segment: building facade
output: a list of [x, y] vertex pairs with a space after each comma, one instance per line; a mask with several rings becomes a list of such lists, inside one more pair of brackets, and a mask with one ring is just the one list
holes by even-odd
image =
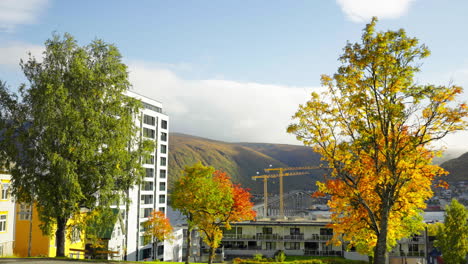
[[6, 172], [0, 171], [0, 208], [0, 257], [9, 256], [13, 255], [14, 240], [15, 214], [15, 204], [10, 193], [10, 182], [11, 176]]
[[[48, 236], [43, 234], [39, 226], [41, 223], [36, 207], [28, 204], [23, 204], [17, 203], [16, 206], [17, 216], [15, 220], [15, 238], [14, 255], [18, 257], [39, 256], [55, 257], [57, 250], [55, 235]], [[76, 258], [83, 259], [85, 256], [85, 234], [77, 229], [67, 230], [73, 233], [65, 235], [65, 256], [72, 258]], [[67, 225], [73, 225], [73, 219], [70, 219]], [[51, 232], [54, 234], [55, 230]]]
[[126, 229], [124, 243], [126, 250], [125, 259], [130, 261], [149, 260], [155, 259], [164, 260], [164, 251], [162, 242], [158, 244], [157, 256], [152, 256], [153, 248], [152, 243], [145, 244], [144, 237], [143, 223], [147, 221], [152, 211], [157, 210], [166, 213], [167, 204], [168, 172], [169, 130], [169, 119], [167, 115], [163, 113], [162, 103], [135, 93], [129, 91], [130, 96], [142, 101], [143, 107], [138, 117], [135, 121], [140, 130], [140, 136], [147, 140], [153, 140], [156, 146], [147, 160], [143, 161], [143, 166], [146, 171], [142, 184], [134, 187], [128, 191], [128, 195], [131, 202], [128, 206], [128, 211], [125, 212], [126, 224]]

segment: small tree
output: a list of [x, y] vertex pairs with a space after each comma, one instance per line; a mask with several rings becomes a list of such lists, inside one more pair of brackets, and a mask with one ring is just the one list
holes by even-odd
[[[202, 236], [205, 242], [210, 248], [209, 259], [209, 263], [212, 263], [215, 255], [215, 251], [218, 247], [223, 235], [221, 227], [224, 226], [229, 229], [231, 222], [235, 222], [254, 219], [255, 213], [252, 209], [253, 204], [250, 201], [250, 193], [245, 189], [237, 185], [232, 184], [229, 176], [224, 172], [216, 171], [211, 167], [205, 167], [200, 162], [191, 167], [187, 167], [184, 171], [185, 175], [176, 182], [171, 198], [173, 207], [180, 210], [188, 219], [189, 231], [188, 244], [190, 243], [189, 238], [192, 230], [195, 226], [202, 232]], [[187, 263], [189, 257], [188, 252]]]
[[438, 152], [431, 147], [431, 143], [444, 137], [450, 132], [466, 129], [468, 112], [466, 104], [455, 102], [456, 97], [464, 90], [458, 86], [417, 85], [414, 80], [414, 74], [419, 71], [419, 60], [430, 55], [427, 46], [419, 45], [417, 39], [408, 37], [404, 30], [380, 32], [375, 31], [377, 18], [365, 27], [360, 43], [347, 43], [340, 59], [342, 64], [333, 76], [322, 75], [322, 84], [327, 90], [320, 94], [314, 92], [308, 102], [300, 107], [294, 117], [298, 121], [287, 129], [306, 145], [313, 146], [315, 151], [322, 155], [325, 165], [330, 168], [330, 176], [325, 183], [318, 183], [320, 194], [331, 194], [330, 204], [335, 242], [339, 243], [340, 236], [362, 253], [373, 255], [375, 264], [386, 263], [389, 250], [402, 238], [417, 232], [423, 228], [421, 211], [425, 206], [425, 201], [433, 195], [431, 187], [434, 178], [445, 173], [442, 168], [432, 165], [432, 159]]
[[442, 251], [442, 257], [445, 263], [461, 264], [466, 263], [466, 257], [468, 253], [468, 210], [455, 199], [452, 199], [451, 204], [446, 207], [445, 211], [444, 224], [439, 226], [437, 234], [437, 239], [434, 244]]
[[185, 167], [183, 174], [175, 183], [171, 196], [171, 203], [172, 207], [180, 211], [182, 215], [184, 215], [186, 219], [188, 228], [187, 233], [186, 264], [190, 264], [191, 250], [191, 239], [192, 233], [196, 225], [195, 217], [205, 198], [205, 192], [209, 192], [208, 180], [214, 172], [214, 168], [203, 166], [200, 161], [192, 166]]
[[[223, 226], [227, 229], [231, 229], [230, 223], [249, 220], [253, 220], [255, 217], [255, 211], [252, 210], [253, 204], [250, 200], [251, 196], [247, 190], [237, 185], [232, 184], [230, 178], [225, 172], [215, 171], [213, 177], [214, 188], [212, 196], [220, 198], [211, 199], [207, 197], [207, 202], [210, 203], [204, 208], [200, 208], [199, 214], [197, 214], [197, 227], [201, 230], [204, 241], [210, 248], [209, 255], [209, 264], [213, 263], [216, 248], [218, 248], [223, 236], [223, 232], [221, 228]], [[225, 197], [223, 198], [218, 196], [220, 195]]]
[[157, 253], [157, 246], [158, 242], [163, 240], [170, 239], [172, 235], [173, 229], [168, 218], [167, 218], [163, 212], [154, 210], [148, 220], [148, 221], [144, 222], [145, 237], [151, 239], [153, 244], [153, 259], [156, 259]]

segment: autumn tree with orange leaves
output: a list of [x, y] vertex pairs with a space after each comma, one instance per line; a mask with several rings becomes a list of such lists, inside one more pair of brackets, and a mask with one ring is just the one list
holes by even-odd
[[372, 22], [366, 26], [360, 43], [347, 44], [340, 59], [342, 65], [333, 76], [322, 75], [322, 84], [327, 90], [320, 94], [313, 92], [311, 98], [305, 105], [301, 105], [294, 117], [297, 122], [289, 126], [288, 132], [295, 134], [305, 145], [313, 146], [314, 150], [322, 155], [323, 160], [331, 170], [326, 183], [318, 183], [319, 193], [332, 195], [329, 203], [332, 213], [332, 221], [330, 225], [334, 230], [334, 242], [347, 241], [349, 247], [355, 247], [360, 252], [373, 256], [373, 263], [382, 264], [388, 262], [387, 252], [401, 239], [417, 232], [423, 228], [421, 212], [425, 205], [425, 201], [433, 195], [431, 187], [435, 177], [447, 174], [443, 169], [432, 164], [433, 157], [439, 153], [431, 144], [452, 132], [465, 129], [467, 125], [468, 110], [465, 104], [456, 102], [456, 97], [462, 93], [462, 87], [454, 86], [417, 85], [414, 80], [414, 74], [419, 71], [419, 60], [430, 55], [427, 46], [419, 45], [417, 39], [408, 37], [404, 30], [380, 32], [375, 31], [377, 19], [373, 18]]
[[[205, 243], [210, 247], [208, 263], [212, 264], [215, 254], [216, 247], [218, 248], [223, 236], [222, 227], [230, 229], [230, 223], [255, 219], [255, 211], [252, 210], [253, 204], [250, 200], [251, 196], [247, 189], [240, 187], [240, 185], [233, 184], [230, 178], [225, 172], [217, 171], [212, 167], [204, 166], [200, 162], [190, 167], [186, 167], [184, 171], [184, 176], [179, 179], [175, 184], [171, 198], [173, 207], [179, 210], [187, 219], [189, 228], [188, 232], [187, 245], [189, 245], [191, 232], [195, 226], [200, 231]], [[189, 262], [189, 254], [187, 258], [186, 264]]]
[[167, 218], [163, 212], [154, 210], [151, 214], [148, 220], [143, 223], [145, 240], [145, 244], [151, 241], [153, 244], [153, 259], [156, 259], [157, 253], [157, 246], [158, 242], [163, 240], [170, 239], [172, 235], [173, 229], [168, 218]]

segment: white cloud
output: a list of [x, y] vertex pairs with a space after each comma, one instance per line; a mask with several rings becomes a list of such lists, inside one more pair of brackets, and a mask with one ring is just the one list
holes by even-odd
[[9, 32], [14, 30], [16, 25], [23, 24], [30, 24], [35, 22], [39, 13], [47, 6], [49, 0], [0, 0], [0, 31], [7, 31]]
[[416, 0], [336, 0], [340, 6], [342, 10], [351, 21], [356, 22], [369, 22], [372, 16], [376, 16], [381, 19], [390, 18], [397, 18], [407, 13], [411, 3]]
[[171, 123], [171, 131], [190, 134], [214, 139], [237, 142], [241, 141], [302, 144], [293, 136], [286, 133], [286, 128], [291, 122], [291, 116], [296, 112], [299, 104], [305, 103], [314, 87], [292, 87], [286, 86], [212, 79], [208, 80], [184, 80], [171, 71], [138, 62], [129, 63], [130, 79], [136, 92], [150, 97], [162, 102], [165, 110], [170, 117]]
[[10, 43], [0, 44], [0, 65], [12, 69], [18, 69], [19, 65], [20, 59], [28, 59], [28, 53], [31, 52], [31, 55], [37, 58], [42, 57], [42, 53], [44, 50], [44, 46], [35, 45], [21, 42], [8, 42]]

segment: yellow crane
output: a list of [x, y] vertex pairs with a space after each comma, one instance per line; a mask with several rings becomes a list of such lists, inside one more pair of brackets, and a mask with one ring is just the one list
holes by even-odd
[[[252, 176], [252, 179], [255, 180], [259, 178], [263, 179], [264, 185], [264, 216], [267, 216], [268, 201], [268, 197], [267, 182], [268, 178], [279, 178], [279, 184], [280, 192], [279, 190], [280, 206], [280, 216], [284, 218], [284, 211], [283, 188], [283, 176], [292, 176], [309, 174], [311, 172], [303, 171], [306, 170], [323, 169], [323, 167], [315, 166], [304, 166], [302, 167], [296, 167], [276, 168], [272, 168], [264, 169], [265, 172], [276, 171], [280, 172], [277, 174], [269, 174]], [[286, 171], [297, 171], [295, 172], [291, 172], [283, 173]]]

